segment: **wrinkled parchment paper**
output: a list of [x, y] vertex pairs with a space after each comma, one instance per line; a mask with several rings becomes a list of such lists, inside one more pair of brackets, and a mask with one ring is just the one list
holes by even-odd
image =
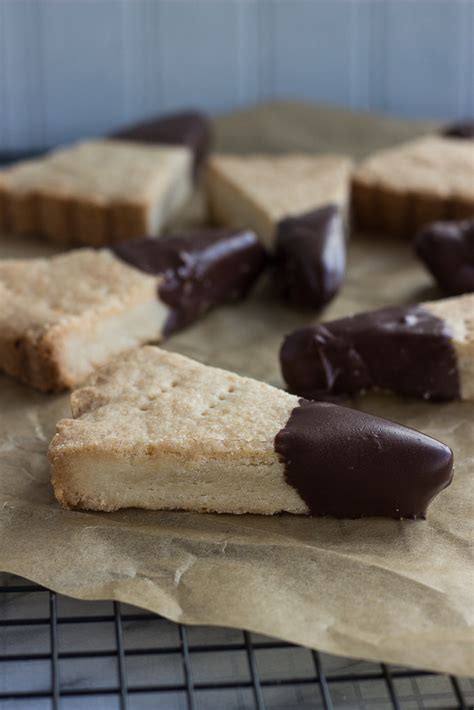
[[[471, 553], [474, 461], [474, 405], [464, 403], [437, 405], [385, 396], [371, 396], [354, 401], [355, 407], [411, 425], [449, 444], [456, 453], [455, 483], [433, 503], [427, 522], [378, 520], [342, 521], [281, 516], [271, 517], [128, 511], [109, 514], [63, 511], [52, 497], [45, 451], [58, 419], [68, 415], [68, 395], [47, 396], [0, 376], [0, 569], [26, 577], [65, 594], [86, 599], [115, 599], [137, 605], [181, 622], [241, 627], [328, 652], [469, 675], [474, 671], [473, 649], [474, 583]], [[428, 127], [291, 104], [262, 107], [218, 120], [218, 146], [228, 150], [348, 150], [358, 157], [374, 148], [414, 136]], [[168, 342], [166, 347], [209, 363], [281, 385], [277, 354], [283, 334], [310, 319], [275, 303], [264, 281], [249, 301], [239, 307], [223, 308]], [[342, 292], [323, 314], [327, 319], [367, 308], [440, 296], [406, 244], [354, 237], [350, 244], [348, 278]], [[4, 237], [0, 243], [1, 256], [31, 256], [53, 251], [42, 244]]]

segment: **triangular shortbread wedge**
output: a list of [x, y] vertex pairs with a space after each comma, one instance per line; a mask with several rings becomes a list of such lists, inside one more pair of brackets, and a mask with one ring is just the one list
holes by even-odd
[[280, 352], [280, 358], [283, 376], [290, 390], [299, 396], [321, 398], [334, 395], [350, 395], [372, 388], [392, 391], [404, 395], [438, 401], [459, 399], [474, 400], [474, 293], [417, 305], [390, 307], [358, 314], [333, 321], [312, 325], [295, 331], [286, 337]]
[[347, 408], [305, 401], [261, 382], [201, 364], [177, 354], [148, 346], [124, 355], [92, 377], [88, 384], [71, 395], [73, 418], [60, 421], [49, 450], [54, 490], [59, 501], [66, 507], [108, 511], [126, 507], [236, 513], [272, 514], [281, 512], [348, 517], [375, 515], [397, 518], [424, 516], [431, 499], [451, 482], [452, 454], [448, 447], [412, 429]]
[[42, 235], [55, 242], [92, 245], [96, 246], [141, 236], [157, 234], [189, 197], [192, 191], [193, 153], [189, 147], [165, 145], [142, 145], [138, 143], [114, 140], [96, 140], [57, 150], [41, 158], [19, 163], [0, 171], [0, 227], [13, 233]]
[[265, 247], [271, 251], [275, 250], [279, 223], [289, 217], [296, 218], [332, 204], [344, 210], [347, 204], [350, 174], [352, 166], [351, 160], [346, 156], [334, 155], [311, 156], [306, 154], [274, 155], [256, 155], [217, 155], [210, 160], [207, 173], [207, 184], [211, 213], [218, 223], [230, 226], [251, 228], [257, 233]]
[[13, 259], [0, 261], [0, 370], [42, 391], [56, 390], [80, 384], [91, 372], [117, 354], [145, 342], [157, 341], [194, 321], [213, 306], [244, 298], [265, 265], [265, 251], [251, 231], [208, 230], [154, 239], [131, 240], [107, 249], [80, 249], [48, 258], [23, 260]]
[[359, 228], [373, 231], [377, 230], [411, 240], [418, 229], [433, 220], [462, 219], [474, 215], [474, 142], [453, 137], [432, 135], [377, 152], [361, 163], [354, 173], [352, 187], [353, 211], [356, 224]]

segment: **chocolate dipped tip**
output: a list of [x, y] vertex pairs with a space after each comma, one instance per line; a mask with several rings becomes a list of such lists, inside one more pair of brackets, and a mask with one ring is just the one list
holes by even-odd
[[146, 143], [158, 143], [187, 146], [194, 154], [194, 170], [195, 176], [211, 149], [213, 139], [211, 122], [204, 114], [196, 111], [184, 111], [178, 113], [155, 117], [145, 121], [136, 123], [111, 134], [110, 138]]
[[299, 216], [285, 218], [278, 223], [276, 241], [274, 280], [277, 288], [283, 299], [299, 309], [319, 309], [330, 301], [338, 291], [344, 279], [346, 249], [343, 217], [340, 208], [331, 204]]
[[449, 295], [458, 295], [474, 292], [474, 218], [458, 221], [440, 221], [431, 223], [419, 231], [415, 238], [415, 249], [417, 254], [432, 274], [441, 289]]
[[280, 361], [283, 376], [290, 392], [311, 399], [326, 399], [335, 395], [351, 395], [371, 388], [375, 388], [435, 401], [449, 401], [460, 397], [459, 375], [456, 354], [449, 329], [445, 322], [419, 306], [385, 308], [299, 329], [287, 336], [280, 350]]
[[156, 239], [148, 238], [127, 241], [111, 246], [112, 251], [122, 260], [148, 274], [164, 276], [159, 288], [159, 298], [172, 309], [163, 334], [168, 335], [184, 327], [213, 307], [226, 303], [238, 301], [245, 297], [265, 267], [269, 257], [255, 234], [248, 230], [212, 229], [186, 233], [167, 235]]
[[275, 437], [274, 447], [285, 467], [286, 480], [298, 493], [308, 507], [310, 515], [343, 518], [378, 516], [398, 519], [409, 518], [424, 518], [432, 499], [452, 482], [453, 452], [444, 444], [418, 431], [378, 417], [329, 403], [313, 402], [301, 399], [285, 426]]
[[474, 139], [474, 119], [465, 119], [448, 125], [442, 129], [441, 134], [448, 137], [452, 137], [462, 139]]
[[[371, 381], [364, 363], [355, 349], [346, 341], [336, 337], [323, 323], [296, 330], [285, 338], [280, 349], [280, 363], [283, 377], [290, 393], [312, 400], [329, 400], [340, 395], [350, 395], [370, 387]], [[344, 376], [344, 386], [340, 386], [340, 378]]]

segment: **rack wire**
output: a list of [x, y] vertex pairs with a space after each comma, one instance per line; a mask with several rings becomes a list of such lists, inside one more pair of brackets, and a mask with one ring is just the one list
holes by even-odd
[[339, 708], [404, 709], [420, 708], [467, 709], [474, 706], [474, 682], [412, 669], [338, 658], [244, 631], [175, 624], [159, 616], [115, 602], [90, 602], [74, 600], [16, 578], [5, 578], [7, 583], [0, 587], [0, 707], [61, 710], [69, 708], [116, 708], [122, 710], [157, 708], [166, 710], [253, 709], [257, 710], [319, 708], [330, 710]]

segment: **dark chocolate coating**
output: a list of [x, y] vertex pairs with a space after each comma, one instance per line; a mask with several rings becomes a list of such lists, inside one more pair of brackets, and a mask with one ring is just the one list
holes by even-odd
[[188, 111], [160, 117], [156, 117], [124, 128], [112, 134], [111, 138], [144, 143], [161, 143], [175, 145], [183, 145], [189, 147], [194, 155], [194, 171], [197, 172], [210, 151], [212, 140], [212, 130], [210, 121], [205, 115], [194, 111]]
[[277, 435], [274, 442], [275, 449], [285, 466], [286, 481], [296, 490], [307, 505], [312, 516], [330, 515], [339, 518], [356, 518], [368, 516], [380, 516], [392, 518], [424, 518], [428, 507], [433, 498], [451, 483], [453, 455], [449, 447], [417, 431], [384, 419], [333, 404], [300, 400], [285, 426]]
[[442, 131], [442, 135], [449, 137], [464, 139], [474, 139], [474, 119], [468, 119], [448, 125]]
[[474, 292], [474, 219], [449, 222], [435, 222], [426, 226], [415, 236], [415, 246], [416, 252], [432, 274], [442, 290], [449, 295], [458, 295]]
[[218, 229], [178, 235], [169, 235], [155, 239], [147, 238], [122, 242], [110, 248], [121, 259], [144, 272], [155, 275], [164, 274], [164, 279], [159, 288], [159, 296], [172, 310], [164, 329], [165, 336], [186, 326], [214, 306], [244, 298], [265, 266], [268, 256], [253, 232]]
[[332, 395], [351, 395], [371, 387], [430, 400], [452, 400], [461, 397], [456, 355], [446, 323], [419, 306], [386, 308], [296, 330], [285, 339], [280, 352], [280, 359], [283, 376], [291, 392], [309, 399], [324, 399]]
[[275, 261], [275, 281], [278, 289], [284, 299], [298, 308], [318, 309], [331, 300], [335, 295], [343, 282], [345, 271], [345, 255], [346, 251], [343, 218], [340, 209], [332, 204], [300, 216], [286, 218], [279, 222], [277, 230]]

